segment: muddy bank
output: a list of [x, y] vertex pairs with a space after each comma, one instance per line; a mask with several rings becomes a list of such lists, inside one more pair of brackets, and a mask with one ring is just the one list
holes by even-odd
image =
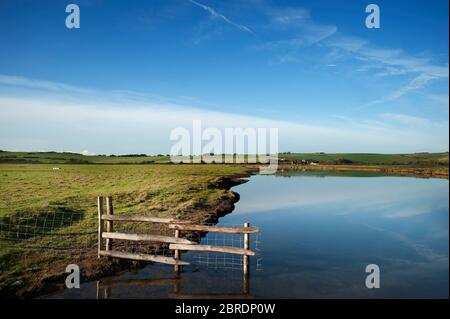
[[[183, 216], [176, 216], [176, 218], [202, 224], [216, 224], [220, 217], [232, 212], [235, 207], [235, 203], [240, 199], [239, 194], [230, 190], [234, 186], [247, 182], [246, 178], [251, 175], [237, 175], [231, 176], [219, 177], [207, 185], [208, 188], [226, 190], [226, 195], [221, 197], [217, 201], [206, 206], [192, 209]], [[26, 285], [19, 289], [12, 288], [0, 292], [1, 298], [34, 298], [47, 295], [65, 289], [64, 281], [67, 275], [65, 269], [68, 263], [67, 259], [61, 258], [61, 261], [55, 261], [51, 268], [43, 272], [34, 273], [25, 279]], [[81, 283], [98, 279], [116, 274], [122, 271], [137, 269], [149, 264], [147, 263], [137, 262], [117, 259], [97, 258], [97, 248], [92, 248], [77, 256], [73, 256], [69, 262], [79, 265], [81, 273]], [[161, 228], [158, 224], [151, 228], [161, 233], [173, 233], [173, 231]]]
[[400, 175], [422, 177], [444, 178], [448, 179], [448, 167], [420, 167], [398, 166], [389, 166], [385, 165], [381, 166], [357, 165], [290, 165], [282, 164], [277, 168], [280, 172], [292, 170], [295, 171], [350, 171], [373, 172], [390, 174], [395, 175]]

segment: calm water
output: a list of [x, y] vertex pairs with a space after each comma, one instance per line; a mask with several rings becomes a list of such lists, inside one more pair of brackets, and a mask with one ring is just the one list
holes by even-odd
[[[449, 181], [442, 179], [425, 179], [350, 173], [303, 173], [297, 172], [293, 175], [275, 176], [252, 176], [249, 182], [233, 188], [242, 196], [234, 212], [222, 218], [219, 224], [234, 225], [248, 222], [261, 228], [258, 247], [261, 251], [260, 257], [251, 257], [250, 296], [261, 298], [448, 298]], [[149, 282], [133, 285], [114, 285], [106, 292], [114, 298], [153, 298], [182, 297], [186, 294], [243, 293], [242, 271], [235, 269], [210, 269], [221, 263], [212, 256], [207, 266], [191, 266], [186, 268], [179, 279], [164, 281], [158, 279], [174, 277], [172, 267], [164, 265], [150, 265], [135, 273], [125, 273], [112, 279], [145, 279]], [[65, 298], [95, 298], [97, 294], [96, 282], [85, 283], [80, 290], [66, 291], [52, 297]], [[381, 272], [381, 289], [367, 289], [365, 285], [365, 267], [369, 264], [378, 264]], [[182, 260], [194, 260], [198, 255], [184, 254]], [[107, 290], [101, 288], [99, 292], [101, 298]], [[212, 233], [203, 241], [214, 240]], [[227, 263], [240, 261], [228, 259]], [[253, 249], [257, 244], [252, 240]]]

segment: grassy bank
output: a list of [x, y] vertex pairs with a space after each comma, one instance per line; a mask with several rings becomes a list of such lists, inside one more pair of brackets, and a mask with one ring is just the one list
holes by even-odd
[[[53, 170], [53, 165], [37, 164], [1, 164], [0, 169], [0, 217], [2, 221], [2, 237], [15, 240], [0, 240], [0, 294], [5, 295], [17, 294], [22, 295], [41, 289], [47, 282], [51, 282], [64, 275], [65, 266], [69, 263], [79, 263], [84, 278], [91, 278], [118, 267], [117, 264], [97, 260], [95, 253], [97, 219], [96, 206], [96, 195], [113, 195], [115, 214], [132, 214], [175, 217], [203, 221], [215, 216], [218, 210], [226, 210], [230, 208], [221, 206], [224, 202], [231, 206], [236, 199], [235, 194], [224, 188], [216, 181], [224, 176], [237, 176], [246, 173], [245, 167], [226, 165], [78, 165], [60, 165], [60, 170]], [[11, 224], [29, 224], [36, 221], [52, 228], [51, 234], [22, 236], [11, 230]], [[135, 229], [144, 226], [135, 224], [127, 226], [127, 230], [146, 231], [156, 231], [147, 225], [145, 229]], [[56, 216], [67, 216], [62, 219], [50, 220]], [[64, 223], [64, 218], [70, 218], [70, 223]], [[163, 233], [165, 229], [155, 229]]]

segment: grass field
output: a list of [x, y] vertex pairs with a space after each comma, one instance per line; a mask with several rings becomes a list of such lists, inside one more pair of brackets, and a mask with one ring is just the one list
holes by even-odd
[[[221, 176], [242, 174], [246, 171], [243, 167], [223, 165], [79, 165], [62, 164], [59, 170], [53, 170], [50, 164], [0, 164], [0, 219], [4, 222], [2, 234], [11, 236], [11, 232], [5, 232], [6, 222], [26, 220], [41, 221], [56, 213], [69, 215], [74, 212], [80, 217], [68, 226], [55, 227], [52, 231], [52, 236], [33, 236], [13, 241], [0, 241], [0, 294], [14, 291], [50, 276], [55, 272], [64, 273], [63, 263], [72, 261], [76, 257], [70, 255], [70, 249], [78, 247], [89, 247], [97, 242], [95, 232], [97, 227], [96, 196], [101, 195], [113, 195], [115, 214], [132, 214], [188, 218], [197, 211], [215, 205], [222, 200], [230, 197], [232, 193], [224, 189], [211, 186], [214, 180]], [[67, 249], [68, 255], [52, 250], [32, 250], [41, 246], [62, 249]], [[57, 236], [57, 235], [80, 234], [76, 236]]]

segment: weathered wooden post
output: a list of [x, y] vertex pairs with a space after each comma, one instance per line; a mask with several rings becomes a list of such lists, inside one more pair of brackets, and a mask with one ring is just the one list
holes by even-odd
[[[106, 197], [107, 209], [107, 215], [110, 216], [114, 214], [113, 209], [113, 204], [111, 195]], [[108, 232], [112, 232], [113, 230], [113, 221], [111, 220], [107, 220], [106, 225], [106, 231]], [[112, 239], [108, 238], [106, 240], [106, 251], [111, 251], [112, 249]]]
[[96, 283], [96, 299], [100, 299], [100, 282], [99, 279]]
[[[180, 251], [177, 249], [175, 249], [174, 252], [174, 258], [177, 263], [180, 258]], [[177, 276], [179, 276], [180, 272], [180, 266], [177, 264], [175, 264], [174, 269]], [[178, 233], [181, 232], [177, 229], [176, 228], [174, 237], [178, 239], [180, 234]]]
[[178, 273], [177, 276], [175, 280], [174, 288], [174, 292], [177, 296], [180, 292], [180, 280], [181, 282], [180, 277]]
[[[243, 259], [243, 266], [244, 286], [244, 293], [249, 293], [249, 260], [250, 256], [244, 254]], [[243, 248], [247, 250], [251, 249], [250, 248], [250, 235], [248, 232], [244, 233], [243, 244]], [[248, 223], [244, 223], [244, 227], [247, 228], [251, 225]]]
[[100, 258], [100, 252], [102, 249], [102, 240], [103, 226], [103, 222], [101, 218], [101, 217], [103, 214], [103, 198], [102, 196], [98, 196], [98, 258]]
[[111, 289], [113, 288], [109, 287], [105, 287], [104, 290], [104, 298], [107, 299], [111, 299]]

